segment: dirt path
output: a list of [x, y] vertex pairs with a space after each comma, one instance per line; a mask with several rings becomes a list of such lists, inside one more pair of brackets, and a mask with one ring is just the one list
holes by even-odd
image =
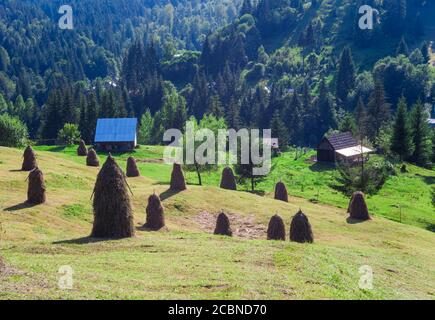
[[[254, 215], [243, 216], [238, 214], [227, 213], [230, 220], [231, 227], [234, 235], [236, 237], [247, 239], [266, 239], [266, 235], [267, 229], [264, 225], [256, 223]], [[194, 217], [194, 221], [199, 225], [201, 229], [209, 233], [213, 233], [216, 223], [218, 213], [201, 212], [196, 216]]]

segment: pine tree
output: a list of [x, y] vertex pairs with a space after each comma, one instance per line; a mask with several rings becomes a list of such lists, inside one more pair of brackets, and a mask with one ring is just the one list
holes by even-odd
[[404, 37], [402, 37], [396, 50], [396, 55], [402, 55], [409, 56], [409, 49]]
[[411, 160], [415, 163], [420, 166], [426, 166], [429, 164], [431, 156], [431, 141], [430, 130], [428, 122], [428, 116], [424, 109], [424, 106], [421, 101], [418, 101], [413, 107], [411, 114], [411, 119], [412, 141], [414, 146], [414, 150], [411, 156]]
[[272, 136], [275, 138], [278, 138], [279, 143], [280, 147], [286, 147], [288, 144], [288, 134], [287, 129], [284, 123], [281, 118], [280, 114], [278, 110], [276, 110], [271, 120], [270, 124], [270, 128], [272, 132]]
[[399, 101], [397, 111], [396, 118], [393, 127], [393, 134], [391, 140], [391, 146], [390, 148], [392, 152], [400, 156], [401, 159], [404, 160], [408, 158], [412, 153], [412, 140], [407, 113], [407, 107], [406, 98], [402, 96]]
[[427, 42], [424, 42], [424, 43], [421, 50], [422, 53], [425, 61], [425, 63], [429, 63], [429, 62], [431, 58], [430, 50], [429, 46]]
[[360, 139], [367, 137], [368, 133], [368, 129], [367, 116], [368, 118], [366, 107], [364, 103], [362, 98], [360, 97], [358, 101], [357, 106], [355, 110], [355, 115], [357, 126], [358, 135]]
[[337, 121], [336, 110], [329, 95], [327, 87], [324, 79], [322, 79], [319, 89], [319, 95], [317, 101], [317, 109], [319, 113], [318, 126], [318, 138], [320, 139], [328, 130], [337, 128]]
[[226, 117], [225, 117], [228, 128], [238, 130], [240, 127], [240, 111], [239, 106], [237, 102], [234, 98], [232, 98], [229, 105], [226, 113]]
[[99, 112], [99, 108], [96, 97], [94, 93], [91, 93], [88, 99], [87, 108], [86, 106], [87, 111], [86, 122], [87, 120], [86, 131], [87, 133], [86, 138], [86, 142], [92, 142], [94, 139], [96, 130], [96, 126], [98, 118]]
[[368, 115], [368, 135], [371, 141], [375, 141], [383, 125], [387, 123], [390, 117], [390, 105], [386, 101], [384, 89], [383, 85], [380, 81], [376, 81], [374, 91], [370, 97], [369, 102], [367, 107]]
[[348, 102], [348, 96], [355, 86], [356, 69], [353, 61], [352, 54], [350, 47], [345, 47], [342, 52], [340, 59], [339, 66], [337, 74], [336, 83], [336, 96], [338, 104], [346, 109]]
[[253, 7], [251, 1], [252, 0], [244, 0], [240, 11], [240, 16], [242, 16], [246, 14], [252, 14], [253, 12]]
[[222, 118], [224, 115], [224, 110], [222, 106], [222, 104], [220, 100], [219, 95], [214, 95], [210, 97], [208, 106], [207, 110], [207, 114], [212, 115], [213, 115], [217, 118]]

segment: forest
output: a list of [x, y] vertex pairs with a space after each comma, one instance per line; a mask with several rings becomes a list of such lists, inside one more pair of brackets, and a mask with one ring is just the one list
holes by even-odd
[[[324, 135], [337, 131], [349, 131], [379, 152], [397, 159], [409, 161], [424, 167], [430, 167], [435, 160], [435, 135], [427, 120], [434, 117], [435, 89], [435, 56], [431, 47], [435, 36], [435, 3], [421, 0], [350, 1], [326, 0], [245, 0], [241, 1], [217, 0], [131, 0], [127, 6], [116, 0], [69, 1], [74, 12], [74, 30], [62, 30], [57, 27], [59, 1], [43, 0], [29, 1], [4, 0], [0, 7], [0, 125], [2, 132], [13, 132], [8, 140], [0, 143], [8, 146], [25, 144], [28, 138], [40, 144], [53, 144], [66, 125], [89, 143], [93, 143], [97, 118], [132, 117], [140, 118], [139, 141], [142, 145], [161, 144], [164, 131], [170, 128], [183, 129], [186, 120], [190, 118], [199, 122], [224, 123], [227, 128], [270, 128], [282, 147], [315, 147]], [[360, 30], [358, 8], [364, 4], [371, 5], [379, 13], [373, 30]]]

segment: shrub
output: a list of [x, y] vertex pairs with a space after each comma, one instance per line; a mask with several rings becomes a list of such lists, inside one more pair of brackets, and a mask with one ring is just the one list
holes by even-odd
[[0, 145], [8, 147], [22, 147], [27, 144], [28, 136], [28, 131], [26, 125], [19, 120], [18, 118], [12, 117], [6, 114], [2, 114], [4, 115], [0, 115]]
[[338, 170], [339, 174], [336, 178], [337, 185], [332, 186], [348, 195], [350, 195], [358, 190], [370, 195], [376, 194], [383, 186], [389, 177], [396, 174], [394, 167], [389, 161], [373, 161], [371, 160], [364, 164], [364, 169], [363, 171], [361, 165], [354, 166], [345, 164], [338, 164]]
[[73, 145], [75, 141], [79, 140], [80, 138], [80, 132], [78, 129], [78, 125], [74, 124], [66, 123], [63, 128], [59, 131], [58, 135], [58, 139], [63, 141], [68, 145]]

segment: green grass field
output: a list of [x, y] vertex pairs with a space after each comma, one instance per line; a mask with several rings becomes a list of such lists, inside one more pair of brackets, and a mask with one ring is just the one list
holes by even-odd
[[[372, 221], [361, 223], [348, 222], [345, 210], [328, 204], [315, 204], [293, 192], [289, 204], [273, 200], [268, 192], [264, 197], [241, 191], [226, 191], [210, 185], [202, 187], [190, 185], [187, 191], [176, 194], [166, 193], [171, 168], [161, 163], [140, 163], [142, 177], [128, 180], [133, 193], [132, 199], [137, 230], [135, 238], [115, 241], [100, 241], [88, 238], [92, 225], [92, 211], [90, 198], [98, 169], [84, 166], [84, 158], [77, 158], [72, 148], [59, 152], [49, 152], [50, 148], [38, 148], [37, 154], [39, 166], [44, 173], [48, 190], [46, 204], [32, 207], [26, 206], [26, 173], [18, 171], [23, 150], [0, 148], [0, 220], [2, 227], [0, 250], [7, 267], [0, 272], [0, 299], [24, 298], [29, 299], [284, 299], [435, 299], [435, 236], [433, 232], [385, 219], [376, 213]], [[265, 241], [265, 232], [269, 218], [277, 212], [282, 216], [288, 229], [291, 218], [300, 207], [309, 216], [313, 229], [316, 243], [304, 245], [288, 242]], [[154, 191], [163, 194], [167, 229], [159, 232], [146, 232], [141, 227], [144, 222], [147, 197]], [[222, 208], [231, 216], [235, 237], [227, 238], [211, 235], [215, 216]], [[59, 267], [70, 265], [74, 271], [74, 284], [71, 290], [58, 289]], [[373, 290], [361, 290], [358, 285], [361, 276], [359, 270], [365, 264], [373, 269]], [[146, 147], [134, 155], [158, 159], [161, 149], [156, 147]], [[121, 166], [125, 166], [124, 155], [118, 157]], [[210, 182], [215, 179], [211, 176], [205, 180]]]
[[[373, 196], [368, 197], [367, 202], [370, 210], [375, 214], [399, 222], [418, 226], [435, 232], [435, 210], [432, 204], [432, 186], [435, 186], [435, 171], [422, 168], [408, 164], [408, 173], [400, 173], [400, 166], [396, 167], [396, 175], [390, 177], [380, 192]], [[273, 160], [273, 170], [266, 178], [259, 182], [256, 188], [267, 195], [271, 195], [277, 182], [281, 180], [287, 185], [288, 190], [291, 195], [304, 198], [309, 200], [342, 208], [347, 208], [349, 199], [333, 187], [335, 181], [338, 174], [334, 167], [322, 164], [315, 164], [307, 160], [316, 153], [312, 151], [295, 160], [295, 152], [288, 152]], [[127, 153], [115, 156], [123, 168], [125, 168], [127, 158], [131, 155], [139, 160], [139, 169], [143, 175], [160, 183], [169, 184], [171, 167], [161, 162], [153, 162], [153, 160], [161, 160], [163, 156], [163, 146], [143, 146], [131, 154]], [[54, 147], [36, 147], [36, 150], [57, 152], [62, 156], [80, 163], [84, 163], [84, 159], [76, 157], [76, 146], [64, 148]], [[202, 172], [203, 184], [207, 186], [220, 186], [220, 171]], [[186, 172], [187, 181], [191, 184], [198, 184], [197, 172]], [[250, 190], [250, 185], [240, 185], [240, 190]], [[104, 153], [100, 158], [101, 162], [105, 157]]]

